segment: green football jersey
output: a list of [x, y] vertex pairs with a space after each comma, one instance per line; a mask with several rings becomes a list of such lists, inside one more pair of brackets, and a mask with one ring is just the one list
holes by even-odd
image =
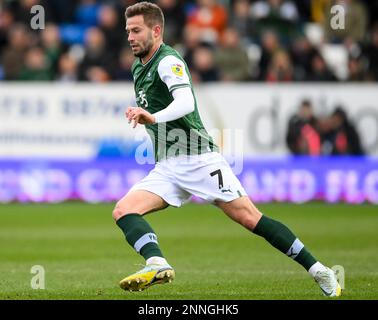
[[167, 45], [162, 44], [151, 59], [145, 65], [137, 58], [132, 67], [132, 72], [134, 79], [134, 86], [137, 105], [152, 114], [165, 109], [173, 100], [172, 92], [177, 88], [190, 87], [194, 97], [195, 105], [194, 111], [176, 120], [164, 123], [158, 123], [146, 125], [146, 129], [152, 140], [154, 149], [155, 162], [171, 156], [200, 154], [213, 151], [218, 151], [218, 147], [214, 144], [213, 140], [204, 127], [198, 111], [196, 99], [194, 95], [191, 77], [187, 66], [183, 59], [176, 50]]

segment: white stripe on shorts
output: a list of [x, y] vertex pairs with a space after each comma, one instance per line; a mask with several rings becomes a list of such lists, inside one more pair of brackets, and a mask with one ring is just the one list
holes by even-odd
[[287, 252], [286, 255], [292, 258], [293, 259], [295, 259], [302, 249], [303, 249], [304, 245], [297, 237], [296, 239], [291, 246]]
[[158, 244], [157, 238], [156, 234], [152, 233], [147, 233], [137, 240], [134, 245], [135, 250], [139, 253], [143, 246], [147, 244], [148, 243], [154, 243]]

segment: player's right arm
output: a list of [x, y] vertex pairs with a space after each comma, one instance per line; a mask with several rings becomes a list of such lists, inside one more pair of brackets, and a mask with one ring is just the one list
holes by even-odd
[[195, 109], [195, 101], [191, 87], [191, 83], [183, 61], [176, 57], [171, 55], [172, 56], [167, 56], [160, 61], [158, 68], [159, 78], [165, 83], [173, 98], [173, 101], [165, 108], [153, 114], [151, 114], [143, 108], [137, 107], [127, 107], [126, 116], [129, 122], [134, 121], [133, 127], [134, 129], [137, 123], [142, 124], [162, 123], [176, 120], [194, 111]]
[[133, 128], [135, 128], [137, 124], [147, 124], [160, 123], [172, 121], [180, 118], [194, 111], [195, 107], [194, 97], [191, 90], [188, 86], [183, 88], [179, 88], [173, 91], [172, 95], [174, 99], [166, 108], [160, 111], [153, 114], [142, 108], [138, 107], [133, 107], [129, 106], [126, 111], [126, 116], [129, 122], [134, 121]]

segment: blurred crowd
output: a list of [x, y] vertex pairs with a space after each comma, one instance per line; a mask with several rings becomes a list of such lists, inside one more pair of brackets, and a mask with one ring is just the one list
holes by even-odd
[[287, 148], [295, 155], [311, 155], [315, 156], [320, 155], [364, 155], [364, 151], [362, 147], [359, 135], [353, 123], [348, 117], [347, 113], [341, 105], [336, 106], [330, 115], [321, 117], [317, 117], [314, 113], [313, 107], [310, 100], [304, 99], [299, 107], [297, 113], [290, 118], [286, 138]]
[[[254, 81], [277, 82], [308, 81], [378, 81], [378, 1], [358, 0], [197, 0], [188, 1], [157, 0], [157, 4], [163, 9], [166, 21], [165, 32], [165, 43], [174, 46], [186, 59], [195, 82], [218, 81]], [[126, 7], [138, 1], [123, 0], [0, 0], [0, 80], [41, 81], [88, 81], [95, 82], [132, 80], [131, 69], [134, 58], [127, 42], [124, 14]], [[30, 23], [33, 16], [30, 12], [33, 5], [42, 5], [45, 10], [46, 24], [44, 30], [32, 30]], [[332, 18], [331, 7], [337, 3], [345, 8], [345, 29], [333, 30], [329, 24]]]

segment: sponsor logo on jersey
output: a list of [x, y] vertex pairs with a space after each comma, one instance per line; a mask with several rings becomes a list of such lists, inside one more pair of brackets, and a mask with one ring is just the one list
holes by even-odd
[[183, 66], [179, 64], [174, 64], [176, 65], [172, 65], [171, 68], [172, 72], [178, 76], [182, 77], [183, 75]]

